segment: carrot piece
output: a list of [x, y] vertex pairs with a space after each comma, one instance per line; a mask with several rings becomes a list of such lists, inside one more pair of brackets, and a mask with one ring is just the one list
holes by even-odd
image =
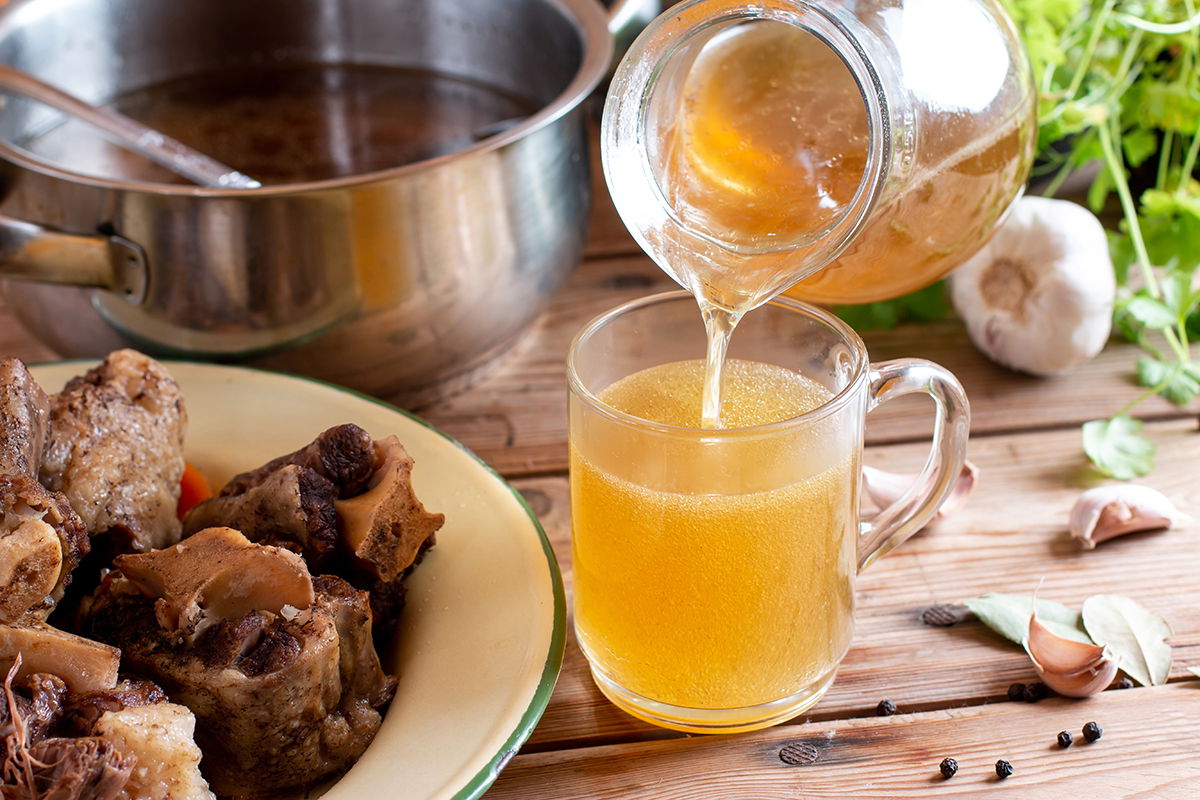
[[185, 469], [180, 482], [180, 495], [177, 507], [177, 514], [180, 519], [194, 506], [204, 500], [214, 496], [210, 485], [204, 475], [193, 465], [185, 462]]

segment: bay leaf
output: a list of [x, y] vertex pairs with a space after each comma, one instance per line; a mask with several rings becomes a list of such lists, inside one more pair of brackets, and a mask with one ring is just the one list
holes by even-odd
[[[1030, 596], [995, 593], [964, 601], [970, 610], [991, 629], [1017, 644], [1022, 645], [1028, 634], [1029, 621], [1033, 608], [1034, 598]], [[1058, 602], [1039, 599], [1037, 603], [1038, 620], [1059, 636], [1087, 643], [1093, 642], [1083, 628], [1080, 614]]]
[[1083, 603], [1082, 615], [1085, 629], [1097, 644], [1106, 645], [1117, 658], [1121, 669], [1133, 680], [1144, 686], [1165, 684], [1169, 676], [1172, 659], [1170, 646], [1165, 640], [1173, 632], [1163, 617], [1145, 608], [1130, 598], [1118, 595], [1094, 595]]

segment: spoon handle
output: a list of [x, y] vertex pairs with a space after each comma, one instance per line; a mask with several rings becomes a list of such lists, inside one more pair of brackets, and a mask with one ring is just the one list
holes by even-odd
[[62, 112], [103, 131], [118, 144], [202, 186], [229, 189], [246, 189], [261, 188], [261, 183], [170, 137], [133, 119], [108, 108], [94, 106], [19, 69], [0, 63], [0, 89], [21, 95]]

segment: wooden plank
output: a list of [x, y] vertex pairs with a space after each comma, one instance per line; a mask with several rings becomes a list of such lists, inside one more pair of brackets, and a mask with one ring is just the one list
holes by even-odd
[[[738, 735], [639, 743], [517, 756], [487, 794], [488, 800], [587, 797], [596, 800], [654, 797], [658, 800], [840, 798], [974, 798], [988, 791], [1007, 791], [1013, 797], [1054, 800], [1072, 796], [1180, 799], [1195, 797], [1200, 774], [1195, 744], [1195, 720], [1200, 711], [1200, 685], [1194, 681], [1170, 686], [1112, 692], [1084, 701], [1050, 699], [1035, 706], [1008, 702], [990, 706], [878, 718], [812, 723]], [[1093, 744], [1083, 741], [1081, 726], [1092, 719], [1100, 723], [1104, 736]], [[960, 770], [951, 780], [943, 779], [937, 767], [944, 757], [956, 758]], [[1055, 737], [1059, 730], [1073, 731], [1078, 742], [1065, 750], [1057, 746]], [[996, 775], [995, 762], [1002, 758], [1012, 763], [1014, 774], [1002, 782]], [[789, 765], [780, 754], [786, 747], [800, 765]]]
[[[967, 504], [953, 516], [913, 538], [900, 549], [872, 566], [860, 577], [855, 641], [829, 694], [812, 710], [809, 720], [871, 715], [879, 699], [890, 698], [905, 710], [944, 708], [1002, 698], [1010, 683], [1037, 679], [1022, 649], [1006, 643], [974, 620], [947, 629], [927, 627], [920, 622], [921, 611], [929, 605], [957, 601], [992, 591], [1030, 594], [1042, 579], [1041, 596], [1078, 607], [1092, 593], [1128, 594], [1166, 617], [1174, 628], [1175, 679], [1187, 676], [1185, 665], [1200, 666], [1200, 592], [1196, 564], [1200, 562], [1200, 523], [1191, 520], [1166, 533], [1139, 534], [1107, 542], [1092, 552], [1081, 551], [1065, 532], [1069, 508], [1090, 477], [1079, 454], [1075, 430], [988, 437], [971, 442], [971, 457], [981, 468], [981, 481]], [[605, 700], [592, 683], [585, 662], [572, 640], [552, 701], [530, 742], [530, 750], [676, 735], [626, 716]], [[1164, 491], [1183, 511], [1200, 518], [1200, 485], [1193, 479], [1200, 445], [1191, 423], [1175, 421], [1148, 426], [1160, 448], [1158, 469], [1142, 482]], [[538, 514], [552, 540], [570, 589], [569, 504], [565, 477], [516, 480]], [[884, 469], [907, 470], [923, 459], [924, 446], [909, 444], [870, 448], [866, 460]]]
[[[646, 257], [630, 257], [585, 262], [559, 293], [506, 367], [482, 381], [474, 390], [419, 412], [429, 421], [465, 443], [505, 475], [516, 476], [564, 470], [566, 466], [566, 400], [564, 359], [571, 339], [584, 323], [600, 312], [632, 298], [675, 287]], [[1108, 416], [1140, 392], [1128, 377], [1136, 358], [1136, 347], [1115, 341], [1098, 357], [1063, 379], [1022, 376], [994, 365], [974, 349], [957, 320], [869, 333], [864, 337], [875, 360], [909, 356], [930, 358], [952, 370], [965, 385], [973, 405], [973, 434], [978, 435], [1017, 430], [1075, 426], [1089, 419]], [[932, 423], [927, 400], [914, 398], [889, 403], [871, 414], [867, 440], [873, 443], [902, 442], [928, 436]], [[1170, 418], [1197, 412], [1200, 402], [1185, 411], [1155, 397], [1138, 408], [1138, 413], [1151, 418]]]

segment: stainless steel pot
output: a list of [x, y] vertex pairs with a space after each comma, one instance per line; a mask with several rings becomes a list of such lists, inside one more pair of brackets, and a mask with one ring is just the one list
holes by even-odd
[[[431, 70], [489, 86], [526, 100], [537, 112], [508, 128], [452, 152], [388, 170], [335, 179], [233, 191], [90, 175], [35, 154], [29, 144], [63, 121], [52, 110], [9, 97], [0, 116], [0, 229], [0, 268], [9, 305], [27, 327], [63, 355], [98, 355], [124, 344], [171, 356], [241, 361], [310, 374], [417, 406], [459, 383], [515, 340], [580, 257], [591, 200], [583, 102], [606, 74], [614, 51], [610, 20], [593, 0], [78, 0], [19, 0], [0, 8], [0, 62], [14, 65], [98, 105], [139, 88], [187, 75], [278, 61], [349, 63]], [[626, 3], [612, 13], [613, 27], [641, 24], [658, 3]]]

